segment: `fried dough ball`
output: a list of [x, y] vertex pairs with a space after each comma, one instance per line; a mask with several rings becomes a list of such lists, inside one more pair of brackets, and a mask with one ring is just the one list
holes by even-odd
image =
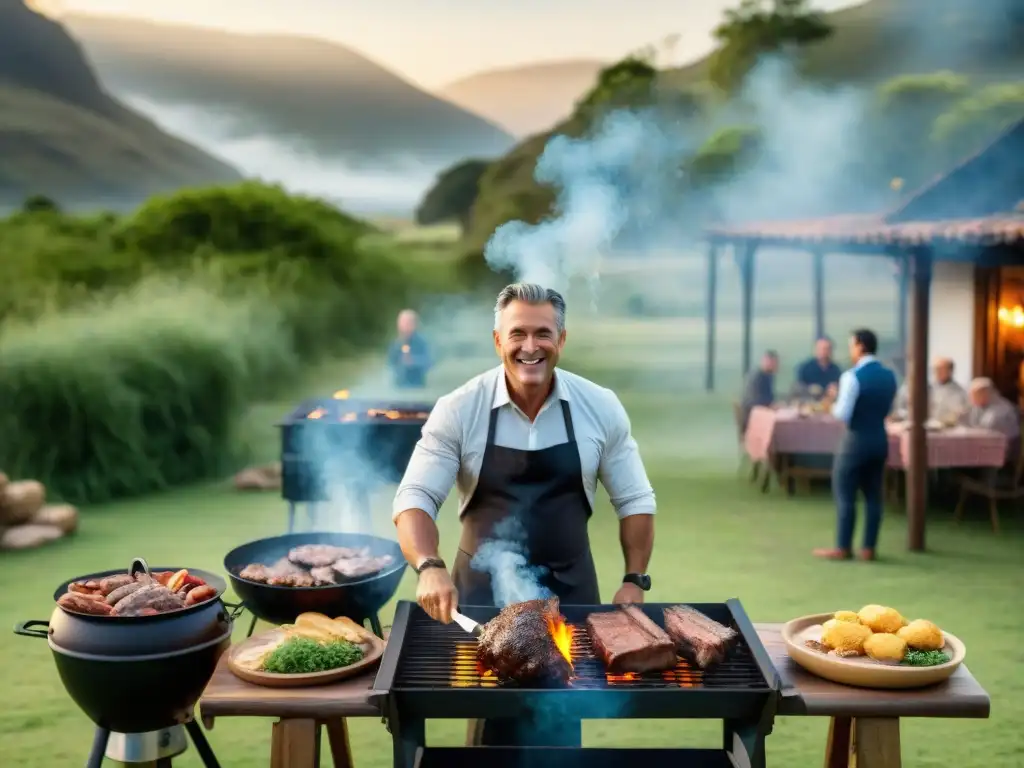
[[837, 621], [859, 623], [859, 615], [855, 612], [846, 610], [836, 611], [833, 617]]
[[863, 647], [865, 654], [875, 660], [883, 662], [901, 662], [905, 657], [907, 650], [907, 643], [897, 635], [885, 633], [877, 633], [870, 635], [865, 641]]
[[872, 635], [871, 630], [862, 624], [832, 619], [824, 623], [821, 643], [839, 655], [862, 655], [865, 641]]
[[857, 613], [861, 623], [871, 629], [872, 632], [883, 633], [895, 633], [904, 626], [904, 620], [901, 614], [893, 608], [874, 604], [865, 606]]
[[917, 619], [898, 630], [897, 635], [905, 641], [908, 646], [917, 650], [926, 651], [940, 650], [944, 645], [944, 640], [941, 630], [932, 622], [921, 619]]

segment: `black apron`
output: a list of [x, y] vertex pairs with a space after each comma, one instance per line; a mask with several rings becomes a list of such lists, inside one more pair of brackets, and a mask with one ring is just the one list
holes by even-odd
[[[581, 463], [568, 401], [560, 401], [568, 442], [537, 451], [518, 450], [493, 444], [499, 408], [491, 410], [485, 451], [476, 488], [462, 516], [462, 535], [452, 574], [461, 605], [496, 605], [489, 574], [471, 568], [472, 557], [499, 524], [514, 519], [522, 533], [531, 565], [542, 566], [546, 571], [540, 582], [567, 605], [598, 605], [600, 601], [596, 571], [589, 544], [588, 523], [592, 511], [584, 488]], [[540, 713], [535, 717], [470, 722], [470, 743], [489, 746], [581, 746], [581, 722], [551, 717], [551, 713]]]

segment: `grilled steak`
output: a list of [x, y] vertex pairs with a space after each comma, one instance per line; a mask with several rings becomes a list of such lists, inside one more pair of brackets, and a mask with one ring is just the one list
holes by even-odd
[[713, 620], [696, 610], [687, 606], [675, 606], [664, 609], [665, 628], [680, 653], [700, 668], [705, 669], [712, 664], [721, 662], [738, 637], [736, 631]]
[[482, 664], [502, 678], [522, 682], [538, 681], [567, 682], [573, 667], [559, 650], [552, 635], [552, 628], [562, 620], [557, 598], [545, 600], [535, 600], [512, 604], [502, 609], [499, 614], [485, 625], [479, 641], [478, 656]]
[[148, 584], [121, 599], [113, 608], [112, 615], [123, 616], [137, 616], [148, 615], [150, 611], [161, 612], [183, 608], [185, 604], [184, 598], [177, 595], [166, 587], [156, 584]]
[[392, 563], [393, 559], [389, 554], [378, 557], [367, 557], [361, 556], [341, 559], [332, 564], [333, 570], [345, 578], [354, 578], [379, 572]]
[[359, 550], [329, 545], [303, 545], [294, 548], [289, 551], [287, 559], [297, 565], [304, 566], [308, 568], [329, 566], [339, 560], [344, 559], [369, 556], [369, 549]]
[[103, 578], [99, 583], [100, 591], [103, 596], [108, 596], [116, 590], [127, 585], [135, 583], [134, 577], [126, 573]]
[[618, 673], [627, 672], [639, 673], [671, 669], [676, 664], [676, 649], [671, 637], [636, 606], [625, 606], [617, 610], [590, 614], [587, 618], [587, 629], [596, 653], [600, 656], [609, 671]]
[[123, 599], [146, 586], [145, 583], [133, 580], [115, 589], [108, 594], [105, 601], [112, 606], [116, 605], [119, 601]]
[[315, 567], [310, 570], [310, 574], [318, 585], [330, 585], [336, 583], [335, 572], [333, 567], [329, 566], [324, 566], [320, 567]]

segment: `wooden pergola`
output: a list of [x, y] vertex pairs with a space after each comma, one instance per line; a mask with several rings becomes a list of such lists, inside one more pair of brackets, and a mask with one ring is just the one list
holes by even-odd
[[[1019, 122], [982, 151], [906, 199], [895, 210], [875, 215], [850, 215], [799, 221], [784, 221], [716, 226], [708, 229], [706, 389], [713, 390], [714, 375], [717, 275], [719, 251], [731, 246], [740, 266], [743, 373], [748, 374], [753, 362], [752, 335], [756, 255], [760, 247], [808, 250], [813, 255], [814, 329], [819, 336], [824, 334], [824, 259], [828, 253], [860, 254], [889, 257], [900, 267], [900, 341], [910, 356], [910, 446], [907, 478], [908, 548], [913, 551], [924, 551], [928, 469], [925, 423], [928, 417], [927, 365], [932, 265], [938, 261], [967, 262], [983, 268], [1024, 265], [1024, 212], [1019, 207], [1024, 198], [1024, 121]], [[909, 346], [905, 323], [910, 315]]]

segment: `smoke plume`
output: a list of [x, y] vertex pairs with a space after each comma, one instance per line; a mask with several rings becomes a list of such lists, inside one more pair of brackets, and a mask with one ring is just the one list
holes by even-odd
[[471, 562], [473, 570], [490, 575], [495, 604], [499, 607], [530, 600], [552, 597], [552, 593], [541, 584], [541, 580], [548, 571], [544, 568], [530, 565], [526, 542], [526, 533], [521, 523], [516, 518], [508, 518], [495, 526], [490, 538], [479, 547]]

